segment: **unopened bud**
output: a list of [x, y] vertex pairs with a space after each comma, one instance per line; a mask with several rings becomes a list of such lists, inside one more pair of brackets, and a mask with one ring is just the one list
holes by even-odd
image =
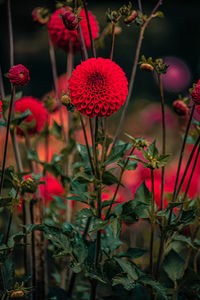
[[24, 297], [24, 292], [21, 290], [17, 291], [13, 291], [11, 295], [9, 296], [12, 298], [19, 298]]
[[50, 16], [48, 9], [40, 7], [36, 7], [32, 12], [32, 16], [34, 21], [42, 25], [47, 24], [49, 20]]
[[188, 108], [186, 104], [182, 101], [181, 100], [177, 100], [173, 102], [173, 108], [177, 115], [182, 116], [186, 116], [188, 113]]
[[129, 16], [128, 16], [123, 20], [126, 25], [129, 25], [134, 22], [138, 15], [137, 11], [135, 10], [133, 10]]
[[142, 63], [140, 66], [140, 69], [147, 71], [151, 71], [151, 73], [154, 69], [154, 67], [150, 64], [146, 63]]
[[61, 98], [61, 103], [67, 107], [70, 103], [71, 105], [71, 98], [67, 95], [63, 95]]
[[78, 27], [78, 19], [75, 14], [71, 11], [70, 10], [66, 10], [62, 16], [62, 19], [65, 26], [68, 30], [73, 31], [77, 29]]

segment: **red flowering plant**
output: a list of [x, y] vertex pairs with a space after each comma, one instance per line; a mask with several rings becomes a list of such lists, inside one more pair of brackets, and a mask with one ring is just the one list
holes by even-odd
[[[3, 154], [0, 178], [0, 228], [3, 234], [0, 238], [0, 298], [7, 299], [21, 297], [28, 299], [139, 299], [184, 299], [199, 297], [199, 225], [200, 207], [199, 203], [200, 131], [199, 115], [200, 107], [200, 82], [194, 85], [186, 96], [177, 95], [170, 111], [164, 101], [164, 91], [173, 86], [173, 91], [179, 91], [182, 86], [182, 79], [176, 80], [179, 73], [172, 63], [178, 60], [146, 57], [140, 55], [145, 31], [152, 19], [164, 16], [158, 9], [162, 1], [159, 0], [149, 15], [144, 14], [140, 0], [138, 7], [130, 3], [115, 10], [107, 9], [106, 14], [108, 24], [101, 33], [97, 18], [88, 9], [85, 1], [67, 1], [58, 4], [55, 11], [51, 13], [49, 9], [40, 7], [33, 9], [32, 20], [47, 29], [52, 76], [52, 80], [46, 81], [51, 92], [45, 94], [41, 101], [35, 94], [39, 93], [36, 88], [31, 96], [26, 96], [27, 90], [23, 94], [15, 91], [28, 84], [30, 79], [29, 70], [21, 64], [14, 65], [10, 3], [8, 7], [10, 43], [10, 68], [8, 75], [11, 87], [11, 95], [6, 95], [0, 75], [0, 117], [3, 107], [3, 117], [0, 122]], [[138, 68], [141, 76], [156, 79], [159, 89], [160, 104], [140, 105], [141, 109], [126, 118]], [[121, 61], [115, 57], [116, 48], [115, 41], [118, 33], [130, 26], [139, 27], [139, 37], [129, 83]], [[67, 58], [64, 75], [58, 77], [56, 61], [61, 52], [54, 52], [54, 46], [65, 51]], [[109, 55], [99, 50], [109, 33], [111, 42]], [[120, 138], [124, 123], [131, 119], [127, 133]], [[181, 63], [188, 76], [186, 86], [191, 76]], [[15, 158], [15, 166], [10, 164]]]

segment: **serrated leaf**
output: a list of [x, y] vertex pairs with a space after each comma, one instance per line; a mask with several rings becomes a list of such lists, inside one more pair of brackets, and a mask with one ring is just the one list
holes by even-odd
[[176, 281], [179, 279], [180, 279], [184, 264], [184, 259], [178, 255], [179, 254], [174, 251], [175, 250], [171, 250], [167, 255], [165, 258], [162, 266], [164, 270], [167, 274], [170, 279], [175, 282]]
[[119, 265], [124, 273], [125, 273], [130, 277], [128, 278], [134, 281], [138, 280], [139, 276], [137, 268], [134, 264], [128, 261], [123, 260], [117, 257], [114, 257], [115, 260]]
[[102, 179], [103, 183], [104, 184], [108, 186], [112, 185], [116, 183], [118, 183], [118, 178], [114, 176], [111, 172], [107, 171], [104, 171], [102, 175]]
[[51, 131], [52, 135], [56, 137], [57, 139], [61, 140], [62, 138], [62, 126], [61, 126], [54, 120], [53, 119], [53, 123]]
[[166, 293], [167, 291], [166, 287], [165, 287], [159, 283], [160, 282], [154, 280], [151, 276], [147, 275], [145, 275], [139, 278], [139, 282], [143, 284], [143, 285], [147, 285], [151, 287], [159, 294], [165, 299], [167, 300], [168, 298]]
[[132, 147], [132, 143], [125, 143], [121, 141], [118, 141], [114, 147], [113, 148], [112, 152], [108, 158], [105, 162], [104, 165], [106, 166], [121, 159], [124, 155], [124, 152], [127, 151]]
[[142, 256], [146, 253], [147, 253], [147, 251], [143, 249], [139, 248], [129, 248], [127, 251], [127, 252], [118, 253], [117, 256], [118, 257], [128, 257], [134, 259], [138, 258]]
[[103, 220], [99, 218], [94, 218], [91, 223], [90, 229], [89, 232], [95, 232], [102, 229], [107, 225], [109, 221], [107, 220]]

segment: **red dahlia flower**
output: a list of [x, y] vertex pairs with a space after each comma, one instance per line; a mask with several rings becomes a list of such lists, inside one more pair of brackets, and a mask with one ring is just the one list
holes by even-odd
[[97, 58], [92, 58], [83, 62], [73, 71], [72, 76], [69, 81], [69, 96], [71, 97], [71, 101], [78, 110], [82, 113], [90, 117], [99, 116], [99, 117], [108, 116], [118, 111], [120, 107], [125, 103], [126, 97], [128, 93], [128, 83], [125, 74], [121, 68], [115, 63], [109, 59]]
[[[39, 133], [43, 128], [47, 119], [47, 111], [42, 102], [41, 102], [37, 99], [30, 96], [28, 97], [23, 97], [15, 101], [15, 111], [18, 112], [22, 113], [26, 111], [28, 109], [30, 110], [32, 114], [27, 117], [24, 121], [26, 124], [28, 133], [32, 135], [32, 134]], [[22, 135], [23, 137], [24, 134], [22, 128], [17, 127], [17, 134]]]
[[24, 86], [28, 83], [30, 79], [29, 74], [29, 70], [22, 65], [20, 64], [18, 65], [16, 65], [11, 68], [8, 75], [11, 83], [17, 86]]
[[[55, 11], [52, 15], [48, 24], [48, 30], [52, 43], [58, 47], [66, 51], [70, 50], [69, 49], [69, 42], [72, 41], [74, 51], [79, 51], [80, 49], [80, 45], [78, 37], [77, 32], [76, 30], [72, 31], [70, 31], [66, 28], [64, 24], [61, 16], [67, 11], [70, 9], [68, 7], [64, 7]], [[80, 22], [81, 27], [86, 46], [89, 49], [91, 45], [88, 28], [84, 9], [82, 9], [79, 16], [82, 20]], [[95, 39], [98, 37], [99, 33], [99, 29], [98, 24], [95, 17], [89, 12], [88, 12], [91, 28], [92, 34], [92, 38]]]

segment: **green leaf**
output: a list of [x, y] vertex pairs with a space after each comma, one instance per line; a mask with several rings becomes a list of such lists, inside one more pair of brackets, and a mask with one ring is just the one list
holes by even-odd
[[118, 183], [118, 178], [114, 176], [111, 172], [107, 171], [104, 171], [102, 175], [102, 179], [103, 183], [104, 184], [108, 186], [112, 185], [116, 183]]
[[119, 238], [120, 236], [122, 224], [122, 220], [119, 220], [121, 219], [114, 217], [116, 218], [111, 219], [110, 221], [114, 236]]
[[159, 168], [164, 166], [168, 163], [170, 156], [171, 155], [167, 155], [161, 154], [157, 159], [158, 163], [157, 161], [157, 167]]
[[151, 276], [147, 275], [146, 275], [139, 277], [139, 282], [143, 284], [144, 285], [150, 286], [151, 287], [159, 294], [165, 299], [167, 300], [168, 298], [166, 293], [167, 291], [166, 287], [165, 287], [159, 283], [160, 282], [154, 280]]
[[15, 126], [19, 126], [29, 115], [32, 115], [31, 111], [28, 109], [26, 111], [18, 115], [13, 119], [12, 118], [11, 124]]
[[109, 255], [119, 248], [120, 245], [123, 244], [118, 237], [114, 235], [111, 224], [109, 224], [105, 227], [104, 231], [104, 235], [102, 237], [102, 245], [101, 245], [103, 250]]
[[32, 150], [27, 149], [27, 156], [28, 160], [30, 160], [40, 163], [40, 162], [37, 152]]
[[15, 266], [13, 260], [12, 261], [11, 257], [7, 257], [5, 261], [2, 266], [2, 270], [4, 281], [5, 287], [7, 290], [11, 290], [14, 286], [15, 278]]
[[179, 221], [178, 223], [177, 221], [177, 225], [182, 225], [182, 226], [184, 225], [185, 226], [190, 224], [194, 222], [195, 218], [196, 209], [192, 209], [188, 210], [184, 210], [181, 215], [181, 217]]
[[103, 220], [99, 218], [94, 218], [91, 223], [90, 229], [89, 232], [94, 232], [102, 229], [107, 225], [109, 221], [107, 220]]
[[136, 284], [135, 281], [130, 280], [127, 276], [128, 275], [123, 274], [125, 275], [118, 275], [113, 278], [112, 283], [113, 286], [120, 284], [121, 285], [128, 291], [129, 291], [135, 288]]
[[77, 172], [73, 178], [73, 181], [77, 181], [76, 180], [80, 182], [81, 183], [95, 182], [94, 181], [95, 177], [91, 175], [89, 175], [84, 172]]
[[117, 262], [121, 268], [123, 272], [127, 274], [130, 280], [134, 281], [138, 280], [139, 276], [137, 267], [131, 262], [123, 260], [117, 257], [114, 257], [115, 261], [117, 261]]
[[5, 207], [13, 205], [12, 204], [12, 199], [14, 198], [10, 197], [0, 197], [0, 207]]
[[148, 156], [152, 156], [153, 158], [157, 158], [158, 154], [158, 151], [156, 147], [156, 142], [155, 139], [149, 147], [148, 147], [146, 151], [143, 152], [148, 154]]
[[[135, 170], [137, 167], [137, 162], [132, 160], [129, 160], [127, 165], [125, 169], [128, 170]], [[125, 160], [118, 162], [118, 165], [122, 168], [124, 168], [124, 166], [126, 162], [126, 160]]]
[[145, 183], [145, 181], [143, 181], [141, 185], [137, 188], [134, 198], [134, 201], [138, 201], [143, 202], [149, 205], [151, 204], [151, 199], [152, 197], [150, 192]]
[[87, 204], [88, 204], [88, 199], [82, 198], [77, 195], [77, 197], [75, 194], [74, 196], [67, 197], [64, 199], [68, 200], [77, 201]]
[[174, 250], [171, 250], [165, 258], [162, 266], [164, 270], [167, 274], [170, 279], [174, 282], [181, 278], [181, 274], [183, 269], [184, 263], [184, 259], [177, 254]]
[[106, 166], [123, 158], [124, 154], [124, 152], [129, 150], [132, 146], [132, 143], [125, 143], [121, 141], [118, 141], [114, 147], [113, 148], [112, 152], [108, 158], [105, 162], [104, 165]]
[[118, 257], [126, 257], [134, 259], [138, 258], [142, 256], [146, 253], [147, 253], [147, 251], [143, 249], [139, 248], [129, 248], [127, 251], [127, 252], [118, 253], [117, 256]]
[[54, 136], [58, 139], [61, 140], [62, 138], [62, 126], [61, 126], [54, 120], [53, 119], [53, 124], [51, 132], [53, 136]]

